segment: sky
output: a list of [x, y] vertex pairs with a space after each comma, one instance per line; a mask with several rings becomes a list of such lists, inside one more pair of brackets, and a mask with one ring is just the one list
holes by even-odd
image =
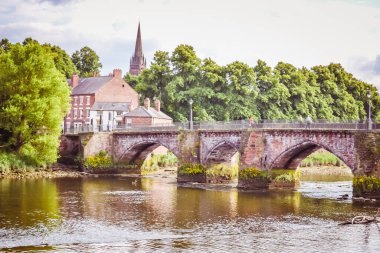
[[311, 67], [317, 65], [326, 65], [332, 62], [342, 64], [345, 69], [360, 79], [380, 88], [380, 0], [216, 0], [39, 0], [0, 0], [0, 38], [8, 38], [12, 43], [21, 42], [27, 37], [31, 37], [42, 43], [49, 43], [60, 46], [70, 54], [85, 46], [89, 46], [98, 54], [103, 65], [101, 74], [106, 75], [116, 68], [121, 68], [125, 74], [129, 69], [129, 61], [134, 49], [138, 24], [140, 21], [144, 53], [149, 64], [157, 50], [172, 52], [180, 44], [192, 45], [200, 58], [210, 57], [222, 66], [237, 60], [254, 66], [259, 58], [273, 67], [280, 61], [291, 63], [297, 67]]

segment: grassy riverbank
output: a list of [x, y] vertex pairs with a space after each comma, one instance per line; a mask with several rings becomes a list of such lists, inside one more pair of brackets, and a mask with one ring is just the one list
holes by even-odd
[[72, 177], [81, 177], [85, 175], [86, 174], [77, 170], [76, 166], [73, 167], [56, 164], [56, 165], [46, 168], [35, 168], [27, 167], [29, 168], [18, 169], [7, 171], [1, 171], [0, 174], [0, 179], [7, 178], [15, 179], [28, 178], [49, 178]]

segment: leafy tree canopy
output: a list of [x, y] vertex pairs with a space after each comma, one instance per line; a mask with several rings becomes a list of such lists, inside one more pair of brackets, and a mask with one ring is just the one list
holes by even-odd
[[180, 45], [170, 54], [169, 52], [157, 51], [150, 67], [146, 69], [137, 77], [127, 75], [125, 78], [143, 97], [158, 97], [162, 103], [162, 109], [177, 121], [186, 121], [189, 114], [189, 98], [193, 99], [194, 120], [220, 120], [218, 121], [245, 119], [252, 117], [257, 120], [266, 119], [284, 119], [295, 120], [309, 116], [315, 119], [340, 120], [365, 120], [368, 103], [367, 92], [371, 93], [370, 101], [374, 118], [380, 120], [380, 97], [376, 88], [372, 85], [359, 80], [349, 73], [339, 64], [332, 63], [326, 66], [316, 66], [310, 69], [304, 68], [297, 68], [289, 63], [279, 62], [273, 69], [260, 59], [254, 67], [238, 61], [222, 66], [209, 58], [202, 60], [197, 56], [193, 47], [188, 45]]
[[74, 64], [79, 71], [81, 77], [89, 77], [99, 73], [101, 68], [102, 68], [102, 64], [100, 62], [99, 57], [94, 50], [86, 46], [77, 51], [74, 52], [71, 58]]
[[[72, 61], [69, 55], [62, 49], [58, 46], [46, 43], [42, 45], [43, 47], [51, 56], [53, 58], [55, 67], [67, 78], [70, 78], [74, 73], [78, 73], [79, 72]], [[2, 49], [3, 51], [4, 52], [9, 51], [12, 45], [13, 44], [9, 42], [9, 40], [5, 38], [0, 41], [0, 54]], [[32, 38], [28, 37], [22, 43], [23, 46], [30, 44], [36, 44], [40, 45], [40, 43]]]
[[40, 166], [57, 160], [57, 148], [59, 144], [59, 137], [61, 133], [61, 128], [62, 120], [69, 107], [70, 95], [70, 90], [67, 84], [64, 76], [55, 66], [54, 59], [51, 53], [45, 47], [33, 42], [22, 45], [18, 43], [10, 46], [8, 49], [0, 54], [0, 146], [8, 151], [14, 152], [32, 164]]

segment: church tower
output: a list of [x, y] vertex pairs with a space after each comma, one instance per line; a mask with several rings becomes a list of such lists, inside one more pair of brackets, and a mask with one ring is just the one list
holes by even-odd
[[129, 73], [132, 75], [139, 75], [142, 70], [146, 68], [146, 60], [143, 54], [142, 49], [142, 44], [140, 26], [140, 22], [139, 22], [137, 35], [135, 49], [134, 55], [131, 57], [130, 62], [130, 68]]

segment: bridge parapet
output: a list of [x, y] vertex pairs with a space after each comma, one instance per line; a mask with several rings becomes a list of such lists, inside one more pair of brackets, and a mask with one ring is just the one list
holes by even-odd
[[380, 130], [380, 123], [371, 122], [371, 125], [358, 121], [351, 121], [333, 122], [325, 120], [318, 120], [308, 124], [302, 121], [272, 120], [266, 120], [258, 122], [251, 122], [247, 120], [236, 120], [234, 121], [225, 121], [203, 122], [193, 122], [193, 129], [189, 129], [190, 125], [188, 122], [179, 122], [150, 125], [145, 124], [137, 125], [123, 125], [113, 128], [105, 126], [99, 128], [95, 128], [91, 126], [83, 126], [76, 128], [68, 129], [65, 134], [73, 134], [93, 132], [103, 132], [98, 129], [107, 129], [107, 132], [147, 132], [170, 131], [193, 130], [237, 130], [260, 129], [295, 129], [299, 130], [306, 129], [332, 130], [336, 129], [343, 130], [356, 130], [365, 131], [369, 129], [374, 130]]

